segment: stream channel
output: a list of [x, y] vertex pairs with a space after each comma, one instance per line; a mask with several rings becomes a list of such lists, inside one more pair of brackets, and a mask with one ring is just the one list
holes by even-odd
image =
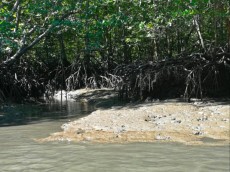
[[2, 106], [0, 110], [0, 171], [3, 172], [13, 171], [18, 172], [167, 172], [225, 172], [229, 171], [229, 146], [191, 146], [173, 143], [140, 143], [118, 144], [102, 144], [84, 143], [62, 142], [57, 142], [39, 143], [33, 140], [35, 138], [43, 138], [54, 132], [61, 131], [60, 127], [62, 124], [88, 114], [93, 111], [93, 107], [86, 104], [82, 104], [78, 102], [67, 102], [63, 103], [57, 102], [52, 104], [32, 105], [18, 105]]

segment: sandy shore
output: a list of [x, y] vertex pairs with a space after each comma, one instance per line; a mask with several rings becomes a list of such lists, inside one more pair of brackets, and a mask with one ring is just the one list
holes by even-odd
[[[178, 102], [174, 100], [167, 100], [169, 101], [155, 102], [151, 102], [139, 104], [128, 104], [124, 106], [112, 106], [105, 109], [99, 108], [88, 116], [79, 119], [62, 125], [63, 132], [54, 133], [48, 137], [38, 141], [65, 141], [88, 142], [113, 143], [142, 142], [178, 142], [188, 144], [223, 145], [229, 144], [230, 131], [230, 109], [229, 102], [212, 102], [201, 103], [203, 102], [188, 103]], [[78, 91], [78, 94], [76, 98], [84, 103], [90, 101], [94, 102], [96, 106], [101, 103], [106, 101], [111, 103], [115, 95], [111, 90], [97, 91], [88, 90]]]

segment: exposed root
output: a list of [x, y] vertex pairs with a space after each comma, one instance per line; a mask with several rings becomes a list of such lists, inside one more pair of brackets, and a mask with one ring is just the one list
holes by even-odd
[[140, 99], [144, 100], [149, 97], [152, 98], [183, 97], [190, 102], [191, 97], [194, 97], [202, 99], [204, 95], [205, 96], [215, 97], [216, 96], [224, 96], [229, 97], [230, 95], [227, 88], [230, 83], [230, 69], [228, 66], [230, 63], [230, 54], [222, 54], [216, 56], [212, 58], [204, 54], [195, 54], [186, 58], [170, 59], [159, 61], [144, 63], [136, 63], [125, 65], [119, 65], [114, 71], [114, 75], [120, 79], [116, 81], [119, 85], [118, 89], [122, 98], [136, 99]]

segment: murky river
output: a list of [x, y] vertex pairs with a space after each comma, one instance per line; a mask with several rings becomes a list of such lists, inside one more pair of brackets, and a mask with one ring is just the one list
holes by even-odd
[[229, 171], [229, 146], [207, 147], [209, 146], [188, 146], [180, 144], [144, 143], [120, 144], [98, 144], [82, 143], [62, 142], [40, 143], [35, 142], [32, 138], [40, 138], [48, 136], [49, 134], [60, 130], [61, 124], [79, 117], [88, 113], [94, 109], [84, 104], [80, 104], [75, 102], [69, 102], [63, 106], [59, 104], [43, 105], [19, 105], [9, 107], [7, 106], [0, 108], [0, 171], [3, 172], [13, 171], [20, 172], [110, 172], [198, 172], [225, 172]]

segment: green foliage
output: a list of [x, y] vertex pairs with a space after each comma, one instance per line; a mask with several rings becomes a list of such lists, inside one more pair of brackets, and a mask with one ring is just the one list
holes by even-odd
[[[98, 0], [94, 1], [90, 0], [83, 1], [63, 0], [65, 1], [55, 0], [35, 0], [31, 1], [25, 0], [19, 2], [20, 11], [16, 10], [12, 11], [15, 2], [6, 2], [4, 1], [0, 3], [0, 27], [1, 51], [8, 47], [13, 48], [16, 53], [15, 47], [20, 47], [23, 36], [26, 36], [26, 43], [27, 45], [35, 39], [47, 29], [51, 25], [57, 27], [51, 30], [50, 34], [54, 34], [67, 33], [64, 39], [69, 40], [68, 37], [78, 39], [75, 43], [77, 42], [80, 47], [79, 51], [86, 49], [90, 50], [104, 48], [109, 49], [108, 44], [116, 45], [116, 51], [123, 51], [125, 42], [129, 48], [128, 51], [131, 51], [131, 59], [140, 57], [134, 49], [145, 49], [146, 54], [142, 54], [142, 56], [150, 55], [148, 51], [153, 48], [151, 45], [154, 40], [158, 45], [154, 51], [158, 51], [159, 56], [164, 56], [166, 52], [171, 51], [175, 56], [178, 52], [178, 50], [185, 40], [193, 24], [194, 16], [199, 15], [200, 19], [200, 23], [205, 41], [207, 35], [207, 43], [213, 40], [217, 33], [213, 25], [219, 27], [224, 24], [225, 17], [229, 17], [229, 2], [226, 0], [217, 1], [207, 0], [173, 0], [167, 1], [137, 0], [133, 1], [129, 0], [108, 0], [104, 1]], [[182, 48], [190, 49], [196, 41], [196, 33], [192, 32], [189, 39], [191, 43]], [[69, 12], [80, 9], [79, 13], [73, 14], [63, 20], [60, 18]], [[226, 37], [226, 30], [223, 28], [217, 28], [221, 37]], [[33, 27], [37, 27], [33, 33], [29, 34], [29, 32]], [[69, 46], [67, 41], [65, 47], [72, 47], [72, 40]], [[178, 45], [178, 34], [182, 43]], [[78, 42], [85, 42], [84, 47]], [[115, 51], [114, 47], [110, 50]], [[16, 22], [19, 17], [19, 23]], [[192, 48], [191, 51], [197, 51]], [[117, 54], [125, 54], [117, 52]]]
[[[130, 63], [134, 61], [151, 61], [170, 58], [175, 58], [194, 53], [205, 52], [211, 54], [222, 51], [229, 51], [229, 35], [226, 25], [226, 21], [230, 16], [229, 0], [167, 0], [163, 1], [147, 0], [75, 0], [22, 0], [18, 1], [0, 1], [0, 63], [5, 62], [12, 57], [27, 58], [35, 59], [51, 66], [60, 65], [59, 60], [72, 63], [80, 60], [89, 67], [90, 73], [84, 72], [87, 77], [93, 73], [92, 64], [103, 70], [102, 72], [110, 72], [117, 64], [126, 63]], [[18, 6], [15, 7], [16, 2], [19, 2]]]

